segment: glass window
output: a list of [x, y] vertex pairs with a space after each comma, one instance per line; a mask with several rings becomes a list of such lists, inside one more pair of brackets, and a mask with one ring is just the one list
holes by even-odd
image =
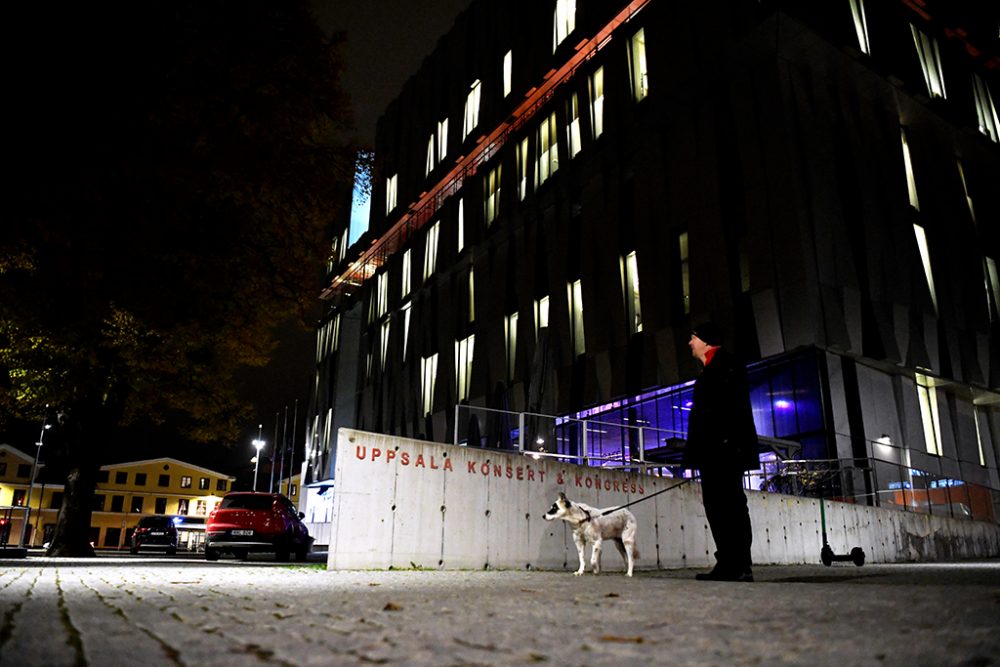
[[199, 482], [199, 490], [210, 490], [210, 479], [207, 477], [200, 477]]
[[984, 256], [984, 270], [990, 321], [993, 322], [1000, 320], [1000, 277], [998, 274], [997, 264], [994, 258], [988, 256]]
[[519, 200], [523, 201], [527, 194], [529, 166], [531, 162], [529, 150], [529, 138], [524, 138], [517, 144], [516, 149], [517, 174], [518, 180], [517, 188]]
[[156, 514], [165, 514], [166, 512], [167, 499], [162, 497], [156, 497], [155, 500], [155, 510], [154, 510]]
[[637, 102], [643, 100], [648, 94], [648, 71], [645, 46], [644, 29], [642, 28], [634, 34], [629, 44], [629, 63], [631, 74], [631, 85], [634, 98]]
[[978, 74], [972, 73], [972, 84], [977, 114], [979, 131], [995, 142], [1000, 141], [998, 134], [1000, 123], [995, 105], [989, 88]]
[[397, 191], [398, 175], [396, 173], [387, 179], [386, 188], [386, 213], [387, 215], [396, 208], [397, 202]]
[[384, 271], [377, 276], [377, 280], [376, 313], [378, 318], [383, 317], [387, 311], [388, 305], [388, 287], [389, 279], [388, 271]]
[[681, 292], [683, 308], [683, 313], [690, 314], [690, 276], [689, 257], [688, 234], [686, 231], [679, 234], [678, 239], [678, 245], [681, 274]]
[[470, 323], [475, 321], [475, 301], [474, 278], [474, 269], [470, 267], [468, 278], [468, 320]]
[[447, 117], [437, 123], [437, 134], [436, 138], [437, 142], [437, 153], [438, 161], [443, 161], [447, 153], [448, 121]]
[[505, 347], [507, 363], [507, 376], [508, 382], [512, 382], [514, 378], [516, 357], [518, 312], [515, 312], [505, 317]]
[[591, 76], [589, 80], [589, 87], [591, 116], [592, 134], [594, 139], [598, 138], [603, 134], [604, 86], [603, 67], [599, 67]]
[[127, 479], [128, 473], [124, 471], [116, 471], [115, 476], [115, 484], [127, 484]]
[[458, 247], [457, 252], [461, 253], [464, 248], [464, 200], [459, 199], [458, 204], [457, 227], [458, 231], [457, 235], [458, 239]]
[[509, 50], [505, 55], [503, 61], [503, 96], [506, 97], [512, 92], [512, 51]]
[[973, 201], [969, 193], [963, 167], [961, 160], [956, 160], [956, 164], [960, 180], [962, 186], [970, 216], [974, 224], [976, 224], [976, 216]]
[[401, 282], [401, 297], [404, 297], [409, 294], [411, 288], [412, 256], [412, 250], [408, 249], [403, 254], [402, 259]]
[[147, 473], [136, 473], [135, 475], [134, 484], [137, 486], [145, 486], [147, 482]]
[[558, 170], [558, 149], [556, 115], [553, 111], [540, 125], [537, 136], [537, 159], [535, 169], [535, 183], [536, 189]]
[[906, 129], [901, 127], [900, 129], [901, 135], [901, 143], [908, 190], [909, 202], [914, 209], [919, 210], [919, 203], [911, 157]]
[[144, 501], [144, 497], [140, 496], [132, 496], [131, 501], [131, 505], [130, 512], [135, 513], [141, 513], [143, 510]]
[[556, 4], [554, 14], [553, 39], [553, 52], [566, 38], [575, 28], [575, 0], [556, 0]]
[[380, 361], [382, 370], [384, 370], [388, 354], [388, 350], [390, 330], [390, 320], [386, 319], [382, 324], [380, 330]]
[[184, 516], [188, 515], [189, 509], [189, 500], [183, 498], [178, 500], [178, 514]]
[[224, 479], [218, 479], [216, 482], [216, 491], [227, 491], [228, 487], [228, 480]]
[[582, 285], [580, 280], [570, 282], [567, 286], [567, 294], [569, 302], [569, 310], [570, 318], [572, 343], [575, 356], [583, 355], [585, 351], [582, 291]]
[[911, 30], [920, 63], [929, 95], [933, 98], [946, 98], [946, 92], [940, 55], [936, 39], [927, 35], [911, 24]]
[[582, 148], [579, 113], [578, 96], [574, 92], [570, 97], [566, 104], [567, 120], [567, 137], [569, 157], [572, 158], [579, 153]]
[[436, 139], [433, 132], [428, 139], [425, 163], [425, 177], [433, 171], [435, 164], [435, 153]]
[[622, 279], [622, 284], [630, 333], [642, 332], [642, 323], [636, 251], [634, 251], [619, 260]]
[[425, 281], [433, 274], [436, 269], [436, 261], [440, 228], [440, 221], [433, 224], [428, 230], [425, 241], [425, 248], [423, 274], [423, 278]]
[[111, 504], [110, 511], [115, 512], [122, 512], [124, 507], [124, 495], [113, 495], [111, 499]]
[[438, 357], [438, 353], [425, 357], [421, 358], [421, 393], [423, 413], [425, 415], [430, 414], [433, 408], [433, 399], [436, 380]]
[[480, 98], [481, 92], [481, 82], [477, 79], [471, 85], [465, 105], [463, 129], [463, 140], [469, 136], [474, 130], [478, 124]]
[[849, 0], [853, 20], [860, 50], [864, 53], [870, 55], [870, 50], [864, 0]]
[[933, 378], [917, 373], [915, 377], [915, 381], [923, 426], [926, 450], [930, 454], [941, 456], [941, 432], [939, 414], [935, 387]]
[[170, 475], [166, 474], [160, 474], [158, 478], [158, 487], [168, 487], [170, 484]]
[[474, 347], [474, 334], [464, 339], [456, 341], [455, 346], [455, 360], [457, 391], [457, 401], [468, 400], [471, 380], [471, 375]]
[[502, 165], [498, 164], [495, 168], [489, 171], [484, 181], [484, 209], [485, 221], [488, 227], [499, 215], [501, 180], [501, 173]]
[[191, 488], [192, 484], [192, 477], [188, 476], [182, 476], [181, 479], [181, 485], [180, 483], [181, 488]]
[[402, 306], [403, 322], [403, 359], [405, 362], [408, 346], [408, 336], [410, 325], [411, 307], [411, 303], [407, 302]]
[[534, 302], [535, 326], [535, 331], [536, 339], [537, 341], [538, 331], [542, 328], [547, 328], [549, 325], [549, 296], [544, 296]]
[[932, 304], [936, 314], [938, 309], [936, 297], [935, 283], [930, 260], [929, 251], [925, 230], [921, 225], [914, 223], [913, 226], [918, 248], [927, 282]]
[[[92, 507], [92, 511], [99, 512], [104, 511], [106, 497], [102, 494], [95, 494], [93, 498]], [[62, 506], [63, 495], [62, 493], [55, 493], [50, 500], [49, 509], [58, 509]]]

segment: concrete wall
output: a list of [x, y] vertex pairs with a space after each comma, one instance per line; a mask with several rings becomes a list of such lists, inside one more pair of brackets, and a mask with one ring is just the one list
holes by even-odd
[[[639, 523], [640, 569], [700, 567], [712, 565], [714, 546], [701, 503], [700, 486], [694, 482], [652, 497], [657, 492], [676, 483], [673, 479], [632, 475], [490, 450], [468, 448], [346, 429], [338, 431], [336, 485], [328, 567], [334, 569], [430, 568], [435, 569], [576, 569], [577, 559], [570, 532], [563, 522], [546, 522], [541, 518], [561, 490], [572, 500], [606, 508], [648, 498], [631, 508]], [[860, 545], [870, 563], [1000, 556], [1000, 525], [949, 519], [827, 501], [827, 532], [831, 547], [838, 555]], [[748, 495], [754, 530], [753, 559], [758, 564], [819, 562], [822, 541], [818, 500], [755, 492]], [[616, 549], [605, 550], [603, 565], [608, 570], [623, 569]]]

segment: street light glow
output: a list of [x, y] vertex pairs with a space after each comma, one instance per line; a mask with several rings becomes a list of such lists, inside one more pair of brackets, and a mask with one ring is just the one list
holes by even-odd
[[257, 455], [253, 457], [252, 461], [254, 464], [254, 476], [253, 491], [256, 492], [256, 488], [258, 475], [260, 457], [260, 453], [266, 443], [262, 438], [262, 424], [259, 424], [258, 438], [252, 441], [252, 445], [256, 449]]

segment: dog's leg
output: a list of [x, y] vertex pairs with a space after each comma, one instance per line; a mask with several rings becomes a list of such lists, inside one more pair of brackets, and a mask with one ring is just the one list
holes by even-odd
[[591, 562], [593, 573], [598, 575], [600, 572], [600, 560], [602, 544], [602, 540], [599, 536], [594, 539], [592, 549]]
[[579, 560], [579, 566], [578, 570], [574, 572], [574, 576], [580, 576], [584, 573], [585, 567], [585, 541], [583, 536], [578, 533], [574, 532], [573, 538], [577, 548]]
[[633, 545], [627, 545], [624, 543], [622, 538], [615, 538], [614, 542], [625, 563], [627, 569], [626, 576], [632, 576], [632, 572], [634, 563], [633, 556]]

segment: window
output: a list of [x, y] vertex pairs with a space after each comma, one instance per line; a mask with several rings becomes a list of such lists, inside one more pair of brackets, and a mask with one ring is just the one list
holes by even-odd
[[591, 76], [589, 80], [589, 87], [591, 118], [592, 134], [594, 139], [599, 138], [603, 133], [604, 87], [603, 67], [599, 67]]
[[30, 464], [19, 464], [17, 470], [17, 478], [30, 478], [32, 465]]
[[382, 324], [380, 330], [380, 361], [382, 370], [384, 371], [388, 353], [388, 347], [390, 331], [390, 320], [386, 319]]
[[448, 121], [447, 117], [437, 123], [437, 131], [436, 135], [437, 147], [437, 153], [438, 161], [443, 161], [447, 153]]
[[104, 484], [108, 483], [110, 474], [108, 470], [100, 470], [98, 474], [98, 482]]
[[582, 287], [580, 279], [567, 284], [567, 292], [571, 327], [570, 331], [574, 353], [577, 357], [585, 353], [582, 292]]
[[490, 170], [484, 181], [484, 212], [486, 225], [489, 226], [499, 215], [500, 198], [501, 172], [502, 165], [497, 165], [494, 169]]
[[545, 296], [535, 301], [534, 305], [535, 335], [537, 340], [539, 330], [549, 326], [549, 296]]
[[578, 154], [582, 148], [578, 99], [578, 95], [574, 92], [567, 102], [566, 107], [567, 117], [568, 121], [567, 126], [567, 138], [569, 157], [572, 158]]
[[512, 51], [508, 51], [505, 55], [503, 61], [503, 70], [502, 74], [503, 78], [503, 96], [506, 97], [512, 92]]
[[537, 136], [537, 159], [535, 169], [535, 184], [536, 188], [546, 181], [558, 168], [558, 151], [557, 136], [556, 115], [553, 111], [540, 125]]
[[207, 477], [200, 477], [199, 482], [199, 490], [210, 490], [210, 479]]
[[167, 499], [162, 497], [157, 497], [154, 502], [155, 504], [155, 514], [166, 514], [166, 509]]
[[990, 319], [991, 323], [1000, 320], [1000, 278], [998, 274], [997, 264], [994, 258], [988, 256], [984, 256], [984, 270], [987, 295]]
[[468, 278], [468, 310], [469, 314], [468, 319], [469, 323], [474, 322], [475, 318], [475, 302], [474, 279], [474, 269], [470, 267]]
[[645, 45], [644, 28], [634, 34], [630, 42], [628, 51], [632, 90], [635, 101], [639, 102], [648, 95], [648, 72]]
[[170, 484], [170, 475], [166, 474], [160, 474], [158, 480], [158, 487], [168, 487]]
[[678, 245], [681, 274], [681, 284], [683, 311], [684, 314], [690, 314], [690, 274], [689, 259], [688, 236], [688, 232], [681, 232], [678, 238]]
[[474, 347], [474, 335], [472, 335], [462, 340], [457, 340], [455, 344], [455, 360], [457, 391], [457, 401], [467, 400], [469, 396]]
[[23, 489], [14, 489], [12, 496], [12, 506], [21, 507], [25, 505], [27, 491]]
[[127, 484], [127, 480], [128, 472], [118, 471], [115, 474], [115, 484]]
[[926, 451], [931, 454], [941, 456], [941, 434], [936, 392], [933, 378], [918, 373], [914, 375], [916, 384], [925, 440]]
[[124, 505], [124, 495], [113, 495], [111, 499], [111, 504], [110, 511], [115, 512], [122, 512]]
[[961, 160], [957, 160], [956, 163], [960, 179], [970, 216], [974, 224], [976, 224], [976, 216], [972, 198], [969, 193], [963, 167]]
[[925, 34], [911, 24], [911, 30], [920, 63], [929, 95], [933, 98], [946, 98], [946, 93], [940, 56], [936, 39]]
[[464, 200], [460, 199], [458, 202], [458, 212], [457, 216], [458, 220], [457, 223], [458, 231], [457, 235], [458, 239], [458, 248], [457, 252], [461, 253], [464, 248]]
[[181, 480], [180, 485], [181, 488], [192, 488], [192, 478], [189, 476], [181, 476]]
[[218, 479], [216, 482], [216, 491], [227, 491], [228, 487], [228, 480], [224, 479]]
[[182, 515], [186, 516], [189, 512], [189, 500], [183, 498], [178, 500], [178, 515]]
[[433, 408], [433, 398], [436, 379], [438, 359], [438, 354], [436, 353], [430, 356], [422, 358], [420, 371], [421, 375], [421, 398], [423, 413], [425, 415], [430, 414]]
[[130, 512], [135, 513], [141, 513], [143, 510], [144, 501], [144, 497], [140, 496], [132, 496], [131, 501]]
[[289, 496], [294, 497], [298, 495], [298, 485], [295, 484], [291, 484], [289, 494]]
[[914, 230], [918, 248], [928, 286], [930, 297], [936, 314], [938, 311], [934, 278], [933, 276], [925, 230], [921, 225], [914, 223]]
[[137, 486], [145, 486], [147, 482], [147, 473], [135, 473], [134, 484]]
[[428, 230], [425, 241], [425, 248], [423, 274], [423, 279], [426, 281], [434, 272], [436, 268], [436, 261], [440, 228], [440, 221], [433, 224]]
[[517, 184], [517, 188], [519, 200], [523, 201], [527, 194], [528, 177], [529, 167], [531, 163], [529, 148], [529, 139], [525, 138], [517, 144], [516, 149], [517, 175], [518, 180]]
[[428, 139], [425, 166], [425, 177], [433, 171], [435, 164], [435, 153], [436, 139], [433, 132]]
[[554, 13], [553, 42], [553, 52], [566, 38], [575, 28], [575, 0], [556, 0], [556, 5]]
[[401, 297], [404, 297], [409, 294], [411, 287], [411, 273], [412, 269], [411, 254], [411, 249], [407, 249], [403, 254], [402, 259], [401, 282]]
[[858, 40], [860, 50], [864, 53], [870, 55], [870, 50], [866, 17], [865, 13], [864, 0], [849, 0], [852, 15]]
[[620, 264], [624, 296], [630, 333], [642, 332], [642, 323], [640, 303], [639, 282], [636, 252], [634, 251], [620, 259]]
[[979, 407], [973, 404], [973, 416], [976, 429], [978, 453], [979, 457], [979, 464], [984, 467], [987, 465], [985, 455], [979, 419]]
[[411, 303], [408, 302], [402, 306], [403, 322], [403, 349], [402, 351], [403, 359], [405, 362], [408, 345], [408, 336], [410, 325], [411, 307]]
[[463, 133], [462, 138], [465, 139], [472, 133], [478, 124], [479, 109], [481, 90], [481, 82], [477, 79], [471, 85], [465, 105], [464, 114]]
[[121, 540], [121, 528], [110, 528], [110, 527], [105, 530], [105, 538], [103, 543], [105, 547], [116, 547], [120, 546]]
[[[105, 495], [101, 494], [95, 494], [91, 506], [92, 511], [99, 512], [104, 511], [105, 501]], [[62, 506], [63, 494], [61, 493], [54, 493], [52, 498], [50, 500], [50, 509], [58, 509]]]
[[995, 142], [1000, 142], [1000, 136], [998, 136], [998, 128], [1000, 128], [1000, 121], [988, 86], [977, 74], [972, 73], [972, 82], [977, 114], [979, 131]]
[[912, 164], [911, 156], [908, 144], [908, 139], [906, 129], [901, 127], [900, 129], [901, 135], [901, 141], [908, 191], [910, 205], [915, 209], [919, 211], [919, 203]]
[[396, 208], [397, 202], [397, 192], [398, 174], [395, 174], [387, 179], [386, 188], [386, 213], [387, 215]]
[[202, 499], [196, 500], [196, 505], [195, 514], [198, 516], [205, 516], [207, 512], [207, 501]]
[[387, 270], [377, 276], [376, 313], [378, 318], [383, 317], [387, 311], [388, 305], [388, 288], [389, 276]]
[[518, 313], [514, 312], [506, 316], [504, 324], [505, 328], [505, 346], [507, 365], [507, 378], [508, 382], [513, 382], [515, 369], [517, 342], [517, 335]]

